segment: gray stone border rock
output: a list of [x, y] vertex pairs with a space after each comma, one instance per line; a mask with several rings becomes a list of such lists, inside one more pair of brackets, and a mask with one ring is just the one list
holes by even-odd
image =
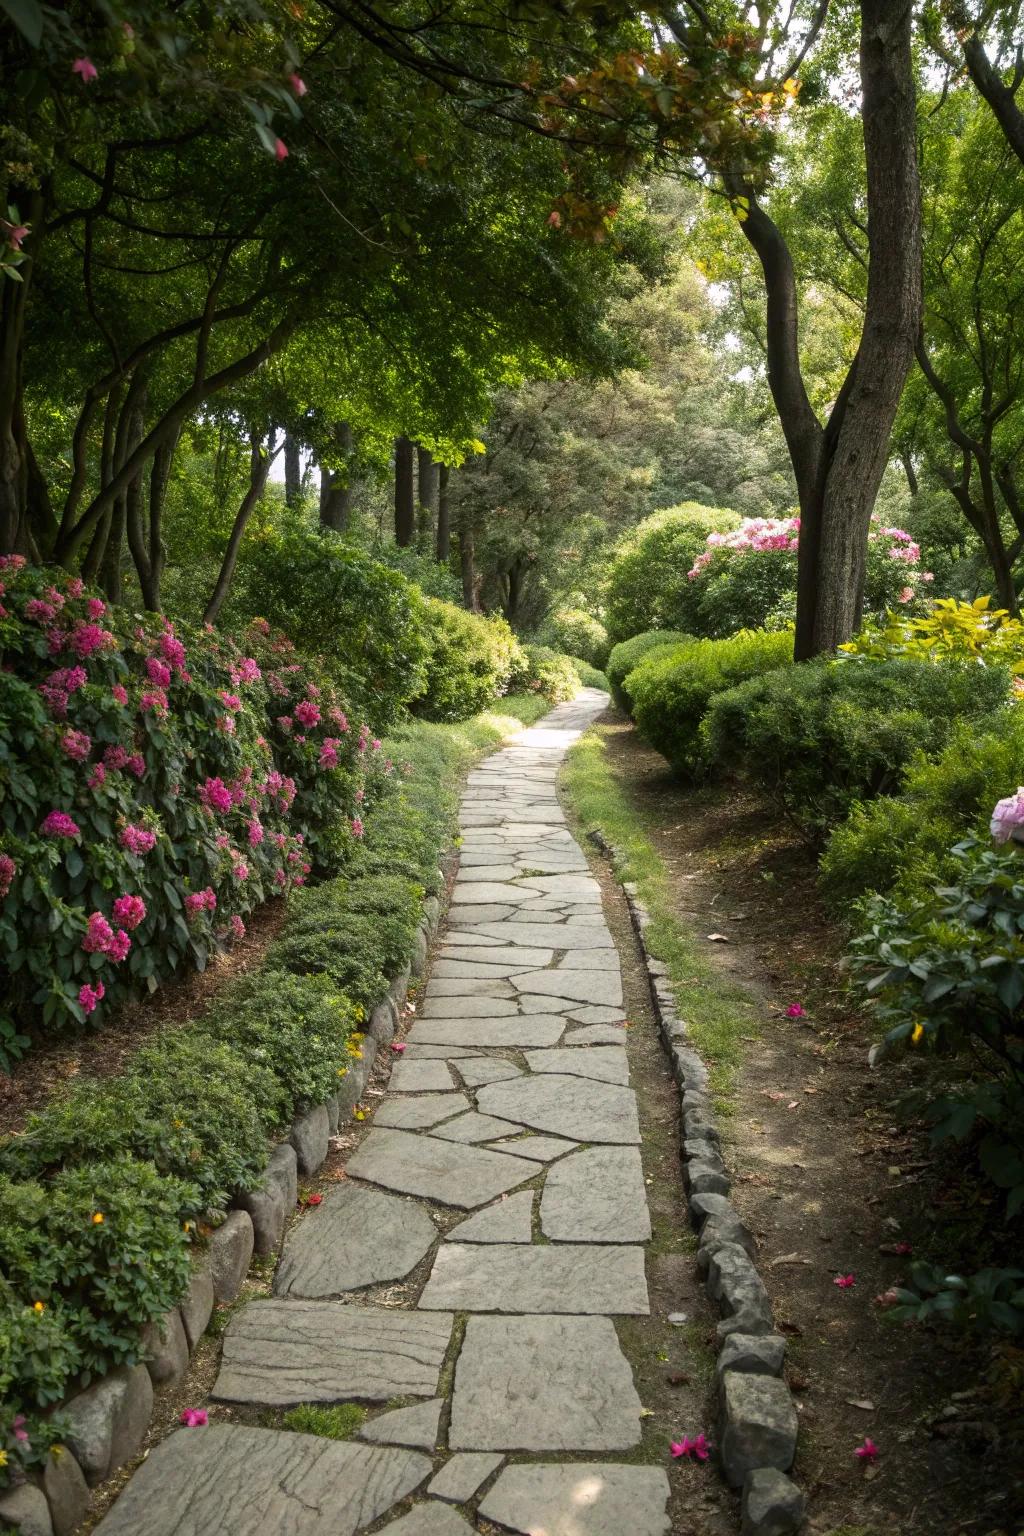
[[[688, 1026], [678, 1015], [666, 964], [651, 954], [644, 939], [651, 919], [634, 883], [620, 880], [633, 928], [644, 960], [658, 1029], [680, 1094], [682, 1166], [691, 1221], [698, 1234], [697, 1264], [709, 1296], [723, 1315], [716, 1329], [720, 1343], [716, 1368], [719, 1454], [727, 1481], [742, 1492], [742, 1536], [789, 1536], [803, 1528], [806, 1510], [804, 1495], [787, 1475], [795, 1455], [798, 1426], [795, 1404], [782, 1374], [786, 1340], [774, 1331], [770, 1300], [755, 1264], [756, 1242], [728, 1198], [730, 1186], [714, 1109], [708, 1094], [708, 1069], [688, 1041]], [[594, 828], [588, 835], [617, 873], [619, 862], [615, 848]]]
[[0, 1490], [0, 1525], [9, 1524], [26, 1536], [70, 1536], [86, 1517], [90, 1502], [89, 1490], [138, 1453], [152, 1418], [155, 1387], [163, 1391], [180, 1381], [210, 1322], [215, 1304], [233, 1301], [239, 1294], [253, 1257], [276, 1253], [297, 1200], [299, 1175], [313, 1177], [329, 1155], [328, 1138], [352, 1118], [378, 1054], [393, 1040], [411, 980], [422, 975], [443, 914], [442, 900], [430, 895], [425, 900], [411, 960], [393, 980], [365, 1026], [361, 1059], [353, 1059], [337, 1093], [322, 1105], [311, 1106], [297, 1116], [284, 1139], [270, 1151], [261, 1189], [237, 1193], [224, 1221], [211, 1234], [206, 1252], [196, 1260], [188, 1289], [175, 1309], [147, 1325], [147, 1360], [138, 1366], [116, 1368], [64, 1403], [57, 1410], [69, 1421], [62, 1456], [49, 1459], [44, 1474]]

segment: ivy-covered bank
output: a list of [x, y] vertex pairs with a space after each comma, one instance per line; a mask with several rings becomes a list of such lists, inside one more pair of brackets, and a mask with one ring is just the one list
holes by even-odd
[[117, 1079], [77, 1081], [0, 1148], [0, 1484], [48, 1475], [55, 1462], [51, 1451], [66, 1431], [58, 1405], [112, 1368], [145, 1359], [151, 1324], [187, 1295], [194, 1262], [220, 1228], [228, 1203], [262, 1187], [270, 1146], [302, 1111], [331, 1099], [362, 1052], [362, 1024], [413, 955], [425, 898], [440, 888], [439, 856], [453, 834], [459, 779], [475, 757], [548, 709], [541, 692], [502, 698], [494, 710], [451, 725], [408, 719], [381, 743], [381, 756], [398, 766], [389, 789], [368, 808], [344, 873], [291, 895], [286, 925], [267, 953], [262, 968], [225, 987], [202, 1018], [153, 1037]]

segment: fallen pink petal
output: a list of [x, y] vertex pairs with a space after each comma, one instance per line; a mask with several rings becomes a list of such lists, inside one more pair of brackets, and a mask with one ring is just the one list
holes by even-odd
[[870, 1438], [865, 1438], [862, 1444], [855, 1449], [854, 1454], [863, 1464], [873, 1464], [877, 1461], [880, 1454], [879, 1449]]
[[855, 1276], [851, 1273], [837, 1275], [834, 1279], [833, 1284], [840, 1289], [849, 1289], [855, 1285]]
[[200, 1427], [208, 1425], [208, 1415], [205, 1409], [184, 1409], [180, 1417], [180, 1422], [187, 1427]]
[[399, 1055], [405, 1052], [406, 1048], [406, 1044], [403, 1042], [393, 1042], [391, 1046], [392, 1052]]
[[807, 1016], [805, 1010], [799, 1003], [793, 1003], [786, 1008], [786, 1016], [790, 1018], [799, 1018]]

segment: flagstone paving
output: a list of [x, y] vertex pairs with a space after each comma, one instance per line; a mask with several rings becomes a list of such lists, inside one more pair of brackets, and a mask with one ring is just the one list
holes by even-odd
[[641, 1439], [641, 1400], [617, 1330], [649, 1311], [644, 1244], [651, 1238], [636, 1099], [629, 1081], [619, 960], [594, 880], [557, 799], [556, 776], [566, 749], [605, 706], [605, 695], [587, 689], [470, 772], [463, 799], [461, 861], [442, 939], [387, 1094], [346, 1168], [346, 1181], [293, 1225], [269, 1299], [250, 1302], [230, 1320], [213, 1397], [255, 1414], [300, 1403], [361, 1402], [382, 1407], [359, 1431], [366, 1445], [232, 1423], [176, 1432], [154, 1450], [98, 1529], [98, 1536], [257, 1536], [355, 1536], [370, 1529], [394, 1536], [459, 1536], [494, 1528], [537, 1536], [669, 1536], [665, 1470], [633, 1461]]

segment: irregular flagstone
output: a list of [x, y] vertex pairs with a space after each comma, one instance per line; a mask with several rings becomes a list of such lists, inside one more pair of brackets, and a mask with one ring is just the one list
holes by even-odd
[[459, 1224], [446, 1235], [446, 1240], [479, 1243], [530, 1243], [532, 1239], [532, 1218], [534, 1191], [526, 1190], [507, 1196]]
[[405, 1054], [407, 1059], [457, 1059], [461, 1057], [471, 1057], [477, 1053], [471, 1048], [457, 1047], [449, 1047], [406, 1043]]
[[430, 1094], [420, 1097], [385, 1099], [378, 1108], [374, 1116], [374, 1126], [408, 1130], [427, 1129], [466, 1110], [469, 1106], [465, 1094], [451, 1093], [447, 1094]]
[[360, 1439], [376, 1444], [390, 1444], [432, 1451], [438, 1441], [440, 1416], [445, 1399], [435, 1398], [426, 1402], [384, 1413], [365, 1423], [359, 1433]]
[[322, 1298], [388, 1280], [403, 1278], [425, 1255], [439, 1234], [427, 1213], [414, 1203], [346, 1182], [328, 1192], [320, 1206], [312, 1209], [292, 1229], [273, 1283], [274, 1295]]
[[519, 886], [506, 883], [467, 880], [457, 880], [452, 896], [453, 907], [501, 904], [513, 906], [530, 899], [532, 892]]
[[446, 944], [440, 949], [440, 957], [444, 960], [464, 961], [473, 964], [502, 965], [512, 965], [524, 970], [533, 967], [547, 967], [554, 957], [553, 950], [533, 947], [505, 946], [483, 947]]
[[458, 1504], [466, 1503], [477, 1491], [480, 1486], [500, 1465], [503, 1459], [501, 1454], [462, 1452], [452, 1456], [436, 1475], [428, 1486], [427, 1492], [431, 1495]]
[[600, 900], [600, 887], [595, 879], [589, 875], [568, 874], [570, 875], [532, 876], [522, 877], [520, 883], [534, 891], [547, 895], [557, 896], [575, 900], [586, 897], [596, 900]]
[[544, 994], [611, 1007], [621, 1007], [622, 1001], [621, 979], [619, 971], [580, 970], [555, 968], [509, 975], [519, 992]]
[[488, 1312], [646, 1315], [649, 1311], [643, 1252], [639, 1247], [603, 1248], [549, 1244], [492, 1248], [451, 1243], [440, 1247], [418, 1305], [423, 1309]]
[[454, 997], [433, 995], [428, 991], [419, 1013], [420, 1018], [497, 1017], [511, 1017], [519, 1013], [515, 999], [489, 997], [473, 994]]
[[424, 1502], [416, 1505], [409, 1513], [381, 1529], [380, 1536], [472, 1536], [473, 1529], [462, 1516], [446, 1504], [440, 1503]]
[[553, 1165], [546, 1179], [540, 1206], [541, 1229], [546, 1236], [556, 1241], [607, 1243], [644, 1243], [652, 1237], [640, 1152], [634, 1147], [602, 1146], [585, 1148]]
[[[609, 1317], [537, 1316], [470, 1316], [456, 1368], [448, 1446], [454, 1450], [623, 1451], [640, 1443], [640, 1403], [629, 1367]], [[628, 1522], [617, 1536], [633, 1532]]]
[[393, 1066], [389, 1086], [392, 1091], [398, 1093], [451, 1092], [455, 1086], [450, 1072], [444, 1060], [399, 1060]]
[[476, 932], [513, 944], [526, 946], [533, 945], [559, 950], [571, 948], [578, 950], [603, 949], [614, 950], [612, 937], [606, 927], [583, 925], [578, 922], [544, 923], [535, 920], [518, 923], [489, 923], [482, 925]]
[[621, 1024], [594, 1024], [568, 1030], [563, 1039], [564, 1047], [570, 1047], [621, 1044], [625, 1037], [625, 1027]]
[[502, 963], [487, 963], [479, 961], [440, 958], [434, 962], [432, 974], [448, 978], [489, 979], [493, 978], [511, 979], [525, 971], [528, 967], [520, 961], [509, 961]]
[[510, 982], [505, 978], [484, 979], [431, 977], [425, 990], [425, 998], [431, 999], [473, 996], [488, 999], [514, 999], [516, 995]]
[[471, 874], [473, 879], [480, 882], [486, 881], [498, 883], [514, 880], [518, 873], [517, 867], [512, 863], [483, 863], [469, 866], [465, 866], [467, 875]]
[[511, 1062], [502, 1057], [468, 1057], [458, 1061], [457, 1070], [464, 1083], [470, 1088], [477, 1088], [489, 1082], [513, 1078], [521, 1075], [521, 1069]]
[[621, 1007], [613, 1007], [601, 1005], [576, 1006], [568, 1011], [568, 1017], [578, 1023], [588, 1025], [621, 1023], [624, 1019], [624, 1013]]
[[348, 1162], [347, 1173], [353, 1177], [464, 1209], [479, 1207], [536, 1174], [536, 1166], [529, 1161], [431, 1137], [375, 1127]]
[[629, 1080], [628, 1062], [625, 1049], [620, 1043], [616, 1045], [596, 1045], [585, 1052], [564, 1047], [526, 1051], [526, 1060], [531, 1071], [537, 1073], [553, 1072], [577, 1075], [604, 1082], [625, 1085]]
[[436, 1128], [432, 1133], [443, 1139], [466, 1144], [489, 1141], [503, 1135], [513, 1135], [525, 1129], [514, 1123], [471, 1111]]
[[448, 911], [448, 921], [454, 926], [460, 927], [479, 921], [497, 921], [510, 918], [515, 910], [511, 905], [484, 904], [483, 902], [475, 902], [469, 907], [453, 902]]
[[599, 948], [590, 950], [566, 949], [557, 963], [560, 970], [594, 970], [619, 972], [620, 964], [618, 956], [614, 949], [606, 948]]
[[478, 1106], [482, 1112], [581, 1141], [632, 1144], [640, 1141], [635, 1094], [631, 1089], [572, 1076], [548, 1073], [485, 1085], [477, 1094]]
[[235, 1536], [355, 1536], [423, 1483], [430, 1473], [429, 1458], [410, 1450], [377, 1448], [302, 1434], [236, 1425], [211, 1424], [200, 1430], [179, 1430], [154, 1447], [96, 1530], [109, 1536], [187, 1536], [230, 1532]]
[[530, 1136], [491, 1143], [492, 1149], [517, 1155], [544, 1163], [549, 1162], [576, 1148], [577, 1143], [571, 1141], [542, 1136]]
[[419, 1019], [410, 1032], [408, 1038], [410, 1042], [483, 1047], [543, 1047], [557, 1044], [564, 1030], [566, 1022], [555, 1014], [494, 1020], [484, 1018], [440, 1020]]
[[567, 1013], [571, 1005], [571, 1000], [527, 993], [522, 993], [518, 999], [520, 1013], [529, 1014], [542, 1014]]
[[272, 1300], [253, 1301], [233, 1318], [224, 1336], [221, 1368], [212, 1394], [221, 1400], [280, 1407], [309, 1402], [338, 1402], [350, 1397], [382, 1401], [401, 1395], [428, 1396], [435, 1394], [451, 1331], [451, 1315], [347, 1305], [335, 1301]]
[[523, 1536], [627, 1536], [668, 1536], [671, 1527], [668, 1514], [669, 1482], [663, 1468], [579, 1462], [554, 1465], [514, 1465], [506, 1468], [481, 1503], [479, 1515]]

